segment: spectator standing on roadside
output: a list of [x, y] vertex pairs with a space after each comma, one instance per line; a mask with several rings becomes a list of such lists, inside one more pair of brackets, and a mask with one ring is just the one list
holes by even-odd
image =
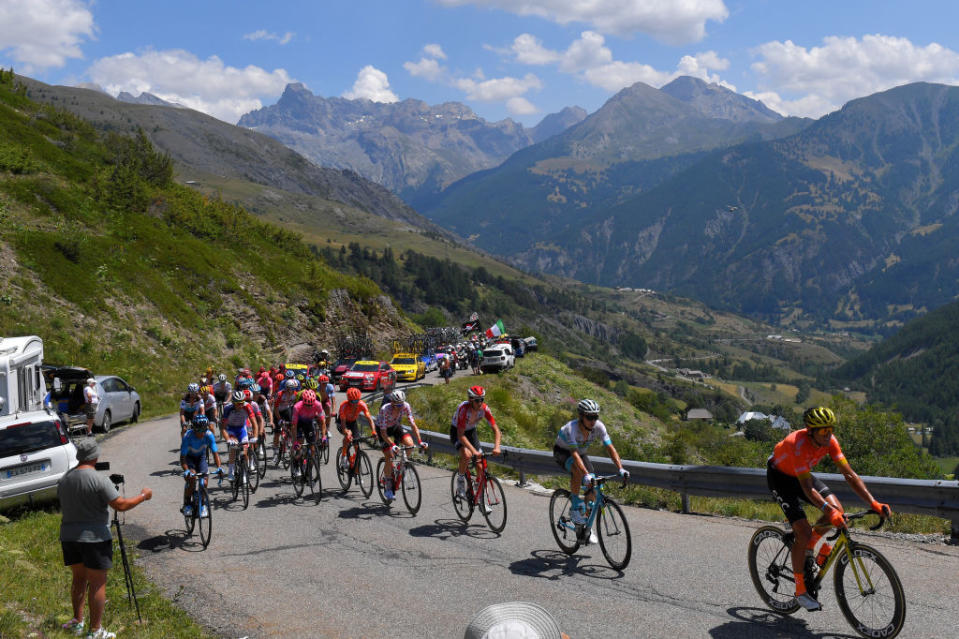
[[444, 379], [446, 384], [449, 384], [452, 373], [452, 362], [451, 364], [452, 356], [447, 355], [441, 360], [440, 367], [440, 374]]
[[113, 639], [116, 635], [103, 629], [101, 624], [106, 601], [105, 587], [109, 570], [112, 566], [113, 546], [108, 505], [118, 512], [126, 511], [151, 498], [152, 491], [145, 487], [135, 498], [122, 498], [109, 478], [97, 472], [94, 467], [101, 452], [95, 438], [84, 438], [76, 443], [78, 465], [66, 473], [58, 482], [58, 495], [62, 512], [60, 535], [64, 564], [72, 569], [71, 600], [74, 617], [61, 627], [80, 635], [83, 631], [84, 602], [88, 600], [90, 616], [87, 636], [97, 639]]
[[475, 360], [474, 373], [481, 375], [483, 374], [481, 366], [484, 355], [482, 348], [483, 347], [477, 346], [475, 353]]
[[96, 379], [90, 378], [86, 381], [87, 385], [84, 390], [84, 408], [87, 419], [87, 435], [92, 435], [93, 431], [94, 420], [97, 410], [99, 402], [99, 398], [96, 389]]

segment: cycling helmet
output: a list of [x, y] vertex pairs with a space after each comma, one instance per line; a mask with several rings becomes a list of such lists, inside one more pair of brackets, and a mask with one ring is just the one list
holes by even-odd
[[834, 413], [830, 408], [820, 406], [810, 408], [805, 411], [803, 415], [803, 423], [807, 428], [812, 429], [830, 427], [835, 427], [837, 421]]
[[312, 390], [307, 390], [303, 391], [301, 398], [304, 403], [310, 405], [314, 404], [316, 401], [316, 393]]
[[293, 370], [289, 369], [285, 369], [285, 377], [288, 378], [293, 378], [294, 374]]
[[357, 387], [347, 389], [347, 400], [359, 400], [361, 397], [361, 392]]
[[262, 390], [260, 386], [254, 382], [251, 387], [250, 389], [252, 393], [257, 394], [261, 393]]
[[222, 383], [227, 381], [227, 377], [226, 374], [222, 373], [218, 376], [218, 380]]
[[208, 385], [201, 387], [200, 392], [205, 395], [211, 393], [212, 391], [212, 387]]
[[315, 390], [318, 388], [318, 384], [316, 380], [312, 378], [308, 378], [304, 383], [304, 387], [311, 390]]
[[246, 393], [242, 390], [238, 389], [233, 392], [232, 397], [233, 402], [246, 402]]
[[396, 404], [400, 404], [405, 402], [406, 398], [405, 393], [401, 390], [395, 390], [389, 395], [388, 399], [391, 403]]
[[200, 387], [198, 383], [190, 383], [187, 388], [187, 392], [189, 393], [198, 394], [200, 390]]
[[297, 390], [300, 386], [299, 380], [294, 379], [288, 379], [285, 386], [286, 390]]
[[321, 383], [329, 383], [329, 377], [324, 374], [319, 376], [318, 381]]
[[198, 431], [206, 431], [209, 426], [209, 419], [204, 415], [195, 415], [192, 420], [192, 424], [193, 430]]
[[477, 385], [469, 388], [467, 392], [469, 400], [480, 399], [485, 399], [485, 389], [482, 387]]
[[238, 380], [236, 384], [237, 388], [245, 390], [250, 389], [253, 385], [253, 381], [245, 377]]
[[596, 401], [589, 399], [582, 399], [577, 405], [578, 414], [589, 414], [598, 415], [600, 411], [600, 406]]

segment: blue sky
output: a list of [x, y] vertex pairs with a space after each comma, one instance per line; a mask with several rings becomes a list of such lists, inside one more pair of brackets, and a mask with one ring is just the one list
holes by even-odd
[[302, 82], [316, 94], [392, 101], [413, 98], [432, 103], [463, 101], [487, 121], [509, 117], [531, 126], [547, 114], [574, 104], [593, 112], [620, 89], [640, 80], [658, 88], [680, 74], [696, 76], [759, 99], [783, 114], [818, 117], [857, 97], [918, 80], [959, 85], [959, 4], [951, 1], [869, 2], [858, 0], [788, 2], [777, 0], [325, 0], [256, 1], [232, 0], [0, 0], [0, 65], [52, 84], [96, 84], [111, 93], [147, 91], [234, 123], [244, 112], [275, 103], [287, 82]]

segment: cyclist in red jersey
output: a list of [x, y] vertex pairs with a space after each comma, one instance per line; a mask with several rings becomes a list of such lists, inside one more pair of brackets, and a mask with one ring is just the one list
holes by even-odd
[[[794, 431], [777, 444], [767, 463], [767, 481], [770, 489], [791, 524], [795, 537], [791, 550], [791, 558], [796, 586], [795, 593], [797, 602], [809, 611], [821, 609], [821, 604], [806, 591], [804, 570], [807, 556], [813, 561], [813, 550], [829, 525], [840, 527], [845, 525], [843, 509], [838, 499], [822, 481], [812, 475], [812, 468], [828, 454], [834, 462], [851, 488], [861, 499], [884, 518], [892, 514], [889, 506], [875, 500], [860, 477], [854, 472], [843, 454], [837, 439], [833, 434], [837, 421], [834, 412], [826, 407], [815, 407], [806, 410], [803, 416], [805, 429]], [[811, 527], [800, 501], [804, 501], [822, 510], [824, 514]]]
[[[494, 447], [490, 453], [497, 456], [500, 452], [501, 433], [491, 412], [485, 401], [485, 389], [477, 385], [469, 388], [467, 392], [468, 399], [459, 405], [453, 415], [450, 430], [450, 441], [459, 452], [459, 462], [456, 479], [457, 492], [459, 496], [465, 498], [466, 494], [466, 484], [465, 475], [470, 459], [483, 454], [478, 437], [477, 426], [480, 421], [485, 420], [493, 430], [494, 436]], [[478, 467], [477, 473], [481, 473], [482, 469]], [[488, 508], [486, 504], [481, 505]]]

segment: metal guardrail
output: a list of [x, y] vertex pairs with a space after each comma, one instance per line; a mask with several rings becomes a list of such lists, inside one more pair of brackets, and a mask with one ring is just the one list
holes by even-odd
[[[682, 496], [683, 512], [689, 512], [689, 495], [699, 496], [771, 499], [764, 469], [735, 467], [658, 464], [624, 460], [623, 465], [630, 473], [630, 483], [677, 491]], [[899, 479], [895, 478], [864, 476], [863, 479], [877, 499], [890, 505], [894, 511], [930, 515], [950, 520], [952, 543], [959, 543], [959, 481]], [[489, 459], [493, 463], [515, 469], [520, 473], [520, 484], [525, 483], [525, 474], [556, 475], [563, 474], [550, 452], [505, 446], [501, 446], [502, 456]], [[430, 443], [429, 452], [456, 453], [448, 434], [421, 430], [420, 434]], [[840, 499], [856, 501], [857, 497], [840, 474], [816, 474], [827, 482]], [[597, 473], [615, 473], [617, 468], [610, 458], [589, 456]], [[483, 450], [492, 450], [492, 443], [482, 442]]]

